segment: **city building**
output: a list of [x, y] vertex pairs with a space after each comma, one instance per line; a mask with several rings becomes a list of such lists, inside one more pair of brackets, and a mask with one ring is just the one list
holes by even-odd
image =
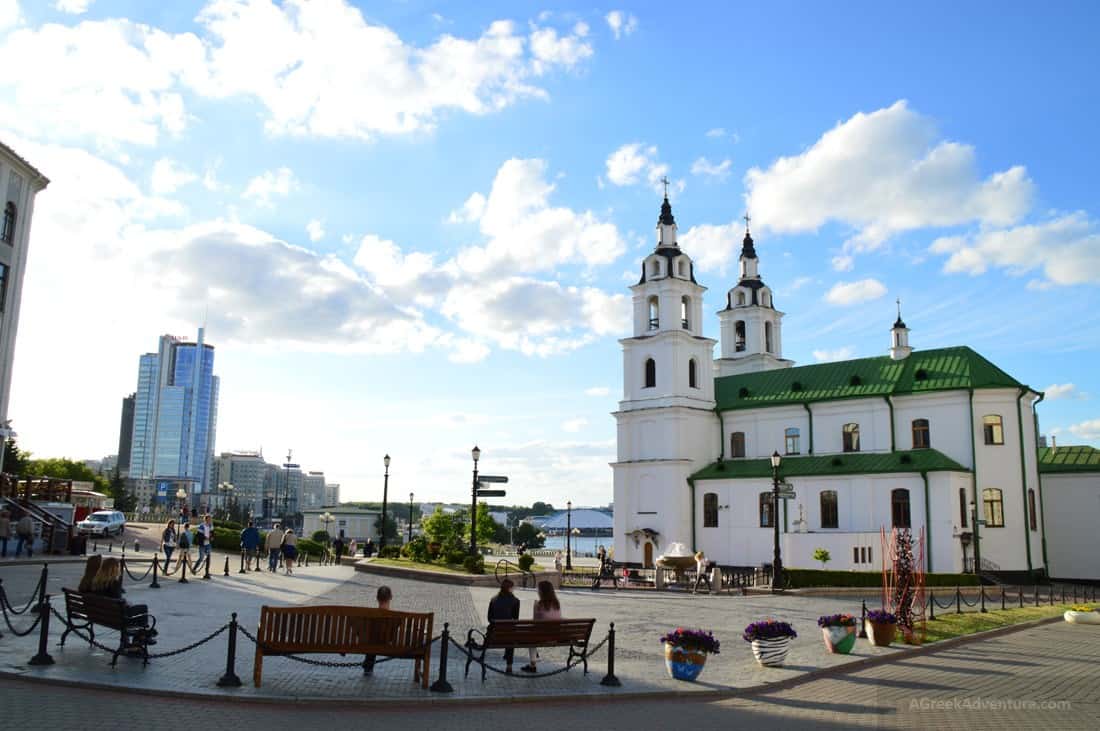
[[0, 426], [5, 426], [9, 418], [8, 407], [24, 275], [26, 265], [35, 198], [50, 182], [46, 177], [6, 145], [0, 142], [0, 202], [3, 206], [0, 228]]
[[130, 456], [133, 433], [134, 413], [136, 394], [132, 394], [123, 398], [121, 415], [117, 461], [117, 467], [119, 475], [124, 478], [129, 477]]
[[1046, 539], [1045, 552], [1049, 559], [1050, 575], [1057, 579], [1100, 581], [1100, 562], [1096, 558], [1095, 541], [1097, 521], [1100, 516], [1100, 450], [1089, 446], [1052, 446], [1039, 448], [1039, 469], [1042, 503], [1040, 507]]
[[330, 506], [335, 506], [340, 504], [340, 483], [326, 483], [325, 488], [325, 495], [323, 505]]
[[[820, 569], [812, 554], [820, 547], [831, 553], [830, 570], [881, 570], [883, 557], [881, 532], [903, 527], [925, 540], [923, 567], [928, 573], [973, 570], [975, 544], [980, 541], [980, 565], [986, 571], [1027, 572], [1046, 569], [1034, 406], [1042, 396], [966, 346], [914, 351], [900, 309], [891, 329], [888, 355], [797, 367], [783, 356], [782, 313], [761, 275], [753, 240], [746, 225], [738, 281], [726, 293], [724, 309], [719, 313], [720, 357], [714, 358], [715, 340], [703, 337], [701, 304], [705, 288], [697, 282], [691, 257], [678, 246], [676, 222], [666, 195], [659, 217], [656, 248], [643, 262], [640, 280], [633, 287], [633, 335], [623, 339], [624, 394], [617, 413], [617, 461], [613, 464], [615, 555], [618, 561], [650, 566], [670, 543], [677, 542], [726, 566], [755, 566], [772, 562], [774, 527], [778, 521], [784, 566]], [[795, 495], [774, 508], [772, 454], [779, 456], [778, 476]]]
[[[137, 388], [135, 396], [129, 472], [141, 504], [150, 499], [160, 502], [174, 502], [181, 489], [188, 495], [186, 499], [194, 508], [206, 504], [203, 494], [211, 491], [214, 484], [214, 448], [216, 429], [219, 380], [213, 373], [214, 347], [206, 343], [204, 329], [200, 328], [194, 342], [166, 334], [160, 338], [158, 351], [140, 356]], [[155, 485], [155, 495], [149, 492]]]
[[221, 453], [216, 460], [216, 485], [228, 484], [232, 485], [231, 500], [236, 500], [238, 505], [248, 514], [258, 516], [263, 514], [264, 501], [269, 483], [269, 468], [273, 468], [264, 459], [261, 451], [233, 451]]
[[326, 501], [327, 495], [324, 473], [319, 471], [311, 471], [302, 475], [301, 506], [303, 509], [319, 507], [333, 504]]
[[[381, 516], [380, 510], [351, 507], [332, 507], [323, 509], [319, 508], [303, 510], [303, 535], [308, 537], [321, 530], [327, 531], [332, 538], [342, 536], [346, 540], [354, 538], [358, 542], [363, 543], [369, 536], [377, 545], [380, 535], [377, 524]], [[328, 524], [321, 518], [327, 514], [333, 520]]]

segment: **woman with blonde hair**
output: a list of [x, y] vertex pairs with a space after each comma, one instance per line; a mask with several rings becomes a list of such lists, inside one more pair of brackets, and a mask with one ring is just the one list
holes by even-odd
[[[538, 583], [538, 599], [533, 606], [533, 617], [536, 621], [541, 620], [562, 620], [561, 608], [552, 583], [548, 581], [542, 581]], [[529, 648], [529, 664], [521, 668], [521, 672], [536, 673], [537, 669], [536, 665], [538, 657], [537, 648]]]
[[[154, 618], [152, 628], [149, 624], [150, 616], [146, 604], [127, 604], [122, 595], [126, 592], [122, 587], [122, 576], [123, 566], [121, 560], [111, 557], [102, 559], [98, 572], [92, 578], [90, 589], [92, 593], [123, 601], [126, 605], [125, 611], [128, 618], [140, 620], [142, 629], [133, 632], [135, 639], [142, 640], [142, 644], [157, 644], [153, 638], [157, 635]], [[134, 621], [131, 626], [139, 622]]]
[[94, 554], [88, 558], [85, 567], [83, 575], [78, 585], [78, 591], [82, 593], [92, 592], [92, 583], [99, 571], [102, 562], [102, 558], [99, 554]]

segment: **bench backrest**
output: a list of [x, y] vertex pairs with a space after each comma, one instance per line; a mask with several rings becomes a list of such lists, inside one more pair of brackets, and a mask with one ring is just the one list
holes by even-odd
[[537, 647], [587, 645], [596, 619], [533, 620], [495, 620], [490, 623], [485, 635], [485, 645], [492, 647]]
[[409, 613], [365, 607], [324, 605], [297, 607], [262, 607], [257, 637], [266, 652], [323, 652], [368, 653], [385, 649], [388, 653], [421, 650], [430, 642], [434, 615], [430, 613]]
[[126, 604], [124, 600], [93, 594], [81, 592], [63, 588], [66, 604], [67, 616], [71, 619], [86, 620], [93, 623], [121, 630], [126, 624]]

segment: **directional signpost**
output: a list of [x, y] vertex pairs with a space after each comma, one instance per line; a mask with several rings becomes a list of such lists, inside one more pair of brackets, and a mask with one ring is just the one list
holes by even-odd
[[480, 475], [478, 479], [480, 483], [507, 483], [510, 479], [506, 476], [488, 475]]
[[484, 497], [503, 497], [507, 494], [505, 490], [487, 490], [478, 488], [477, 495], [479, 498]]
[[779, 499], [796, 499], [796, 492], [792, 489], [788, 489], [786, 490], [780, 490], [777, 494]]
[[508, 482], [508, 476], [490, 475], [480, 475], [478, 479], [477, 492], [477, 497], [505, 497], [506, 491], [502, 489], [485, 489], [485, 483], [493, 483], [502, 484]]

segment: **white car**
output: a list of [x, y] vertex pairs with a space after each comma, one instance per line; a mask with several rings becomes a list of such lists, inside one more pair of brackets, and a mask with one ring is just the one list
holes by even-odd
[[126, 522], [123, 513], [119, 511], [106, 510], [93, 512], [77, 524], [77, 529], [81, 534], [106, 536], [121, 535], [125, 527]]

